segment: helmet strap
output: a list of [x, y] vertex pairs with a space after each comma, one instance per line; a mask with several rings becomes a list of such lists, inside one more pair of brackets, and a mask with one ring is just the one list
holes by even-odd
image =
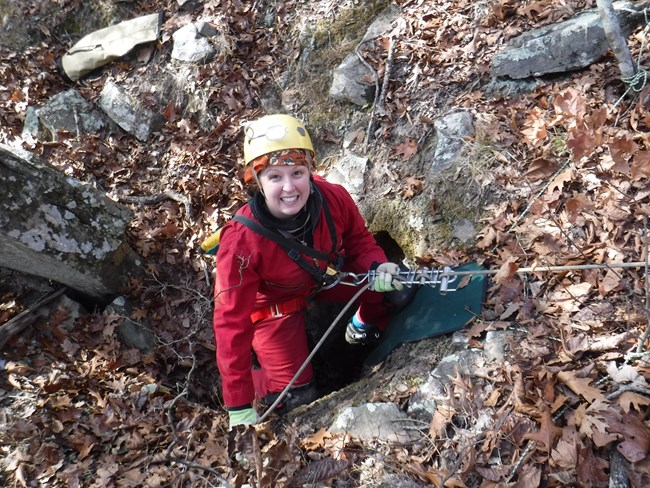
[[258, 188], [258, 191], [265, 197], [264, 192], [260, 180], [259, 182], [259, 177], [257, 171], [255, 170], [254, 165], [251, 165], [251, 173], [254, 181]]

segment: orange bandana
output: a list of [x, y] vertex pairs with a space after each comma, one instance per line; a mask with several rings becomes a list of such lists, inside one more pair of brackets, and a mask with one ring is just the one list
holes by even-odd
[[311, 152], [299, 149], [288, 149], [286, 150], [278, 151], [260, 156], [249, 163], [245, 169], [244, 178], [244, 182], [247, 183], [253, 179], [253, 169], [257, 174], [268, 166], [278, 166], [282, 165], [293, 166], [303, 165], [311, 168], [313, 162], [313, 158]]

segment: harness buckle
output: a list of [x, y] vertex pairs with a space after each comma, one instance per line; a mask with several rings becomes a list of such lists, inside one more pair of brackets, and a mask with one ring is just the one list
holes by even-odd
[[271, 313], [271, 317], [280, 317], [284, 315], [282, 312], [280, 312], [278, 304], [276, 302], [276, 304], [269, 306], [269, 308]]

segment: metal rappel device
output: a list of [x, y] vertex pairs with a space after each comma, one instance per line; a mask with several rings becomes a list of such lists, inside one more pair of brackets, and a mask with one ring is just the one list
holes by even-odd
[[[441, 269], [429, 268], [400, 270], [397, 274], [393, 275], [394, 279], [399, 280], [407, 286], [429, 286], [434, 287], [439, 286], [439, 292], [443, 295], [451, 291], [457, 291], [458, 287], [450, 286], [456, 283], [458, 279], [466, 276], [487, 275], [497, 274], [500, 270], [482, 270], [456, 271], [447, 266]], [[619, 262], [615, 263], [593, 264], [554, 266], [541, 265], [518, 268], [514, 273], [519, 274], [574, 271], [596, 269], [639, 268], [646, 267], [650, 268], [650, 262]], [[335, 285], [336, 284], [355, 286], [373, 282], [378, 274], [374, 269], [364, 273], [339, 272]]]
[[[458, 289], [448, 286], [456, 281], [461, 274], [468, 274], [461, 272], [455, 272], [449, 267], [445, 267], [441, 269], [430, 268], [413, 269], [400, 270], [399, 273], [392, 275], [394, 279], [401, 281], [404, 285], [409, 286], [418, 285], [435, 287], [438, 286], [440, 294], [445, 294], [450, 291], [455, 291]], [[366, 273], [358, 273], [341, 272], [339, 276], [339, 283], [343, 285], [356, 286], [362, 285], [365, 283], [371, 283], [376, 279], [378, 274], [375, 270], [371, 270]]]

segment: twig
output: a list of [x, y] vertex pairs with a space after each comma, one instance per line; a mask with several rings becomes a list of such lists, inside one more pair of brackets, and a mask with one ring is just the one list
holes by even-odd
[[554, 174], [550, 177], [546, 183], [537, 193], [530, 201], [528, 205], [513, 224], [510, 227], [507, 232], [510, 233], [521, 221], [525, 217], [532, 207], [547, 189], [555, 178], [562, 171], [567, 167], [571, 160], [567, 160], [561, 167], [556, 170]]
[[609, 483], [609, 488], [629, 488], [630, 485], [626, 470], [626, 461], [614, 445], [610, 451]]
[[642, 394], [650, 397], [650, 388], [647, 388], [640, 386], [632, 384], [625, 384], [619, 386], [616, 390], [612, 392], [607, 394], [606, 397], [609, 401], [617, 397], [626, 392], [630, 391]]
[[646, 341], [650, 335], [650, 313], [649, 309], [650, 299], [650, 287], [649, 280], [650, 276], [648, 262], [648, 237], [647, 218], [644, 218], [644, 228], [645, 262], [645, 308], [647, 322], [646, 327], [636, 346], [636, 350], [637, 354], [642, 353]]
[[168, 190], [156, 195], [147, 196], [117, 195], [117, 199], [121, 202], [132, 203], [140, 205], [148, 205], [158, 203], [166, 199], [171, 199], [183, 204], [186, 214], [190, 219], [191, 215], [191, 204], [188, 198], [183, 195], [172, 190]]
[[[375, 86], [375, 97], [373, 103], [373, 114], [380, 93], [379, 80], [377, 72], [363, 57], [360, 52], [361, 46], [371, 39], [364, 39], [357, 45], [355, 49], [355, 53], [361, 62], [372, 74], [374, 80]], [[369, 130], [367, 131], [364, 143], [367, 146], [369, 139]], [[372, 114], [371, 112], [371, 122], [372, 120]]]
[[198, 463], [190, 462], [179, 458], [171, 457], [170, 456], [169, 461], [183, 465], [189, 468], [202, 470], [210, 473], [215, 476], [222, 485], [227, 488], [232, 488], [232, 485], [224, 478], [219, 474], [219, 472], [212, 468]]
[[191, 333], [189, 339], [190, 347], [190, 353], [192, 357], [192, 365], [187, 375], [185, 384], [182, 391], [171, 401], [167, 409], [167, 419], [171, 429], [174, 440], [174, 443], [180, 443], [180, 438], [178, 435], [174, 421], [173, 412], [176, 403], [188, 394], [189, 386], [192, 376], [196, 368], [196, 355], [194, 352], [193, 343], [191, 339], [192, 335]]
[[35, 319], [34, 313], [41, 307], [51, 302], [61, 295], [66, 290], [64, 286], [41, 300], [0, 326], [0, 349], [5, 346], [6, 341], [14, 335], [20, 332], [30, 325]]
[[[390, 35], [388, 55], [385, 68], [383, 82], [381, 88], [381, 92], [380, 94], [376, 83], [375, 99], [369, 121], [364, 144], [367, 146], [370, 140], [371, 134], [373, 133], [375, 121], [375, 116], [377, 112], [385, 113], [385, 99], [387, 94], [387, 90], [394, 62], [393, 61], [395, 41], [394, 39], [394, 35]], [[375, 81], [378, 83], [378, 78], [375, 74]]]

